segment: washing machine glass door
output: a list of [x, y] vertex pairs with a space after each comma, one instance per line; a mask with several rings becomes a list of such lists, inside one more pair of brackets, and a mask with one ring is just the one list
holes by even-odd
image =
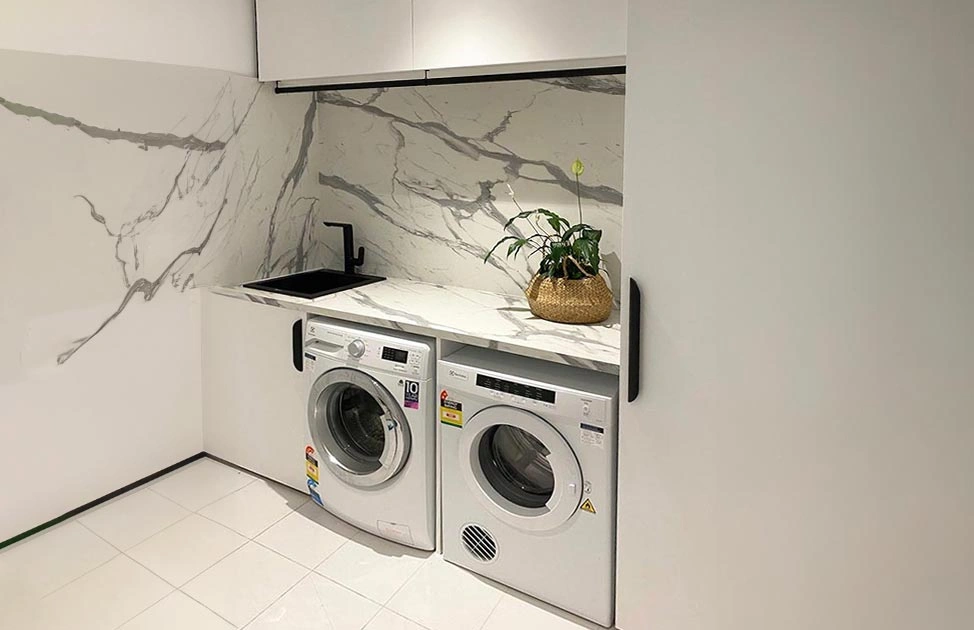
[[461, 470], [468, 485], [481, 502], [494, 516], [511, 525], [527, 531], [541, 531], [556, 528], [568, 520], [579, 507], [582, 484], [582, 474], [576, 457], [566, 440], [552, 425], [536, 414], [514, 407], [501, 405], [483, 409], [466, 422], [462, 430], [459, 449]]
[[351, 485], [359, 487], [372, 487], [386, 482], [399, 472], [408, 458], [410, 447], [410, 431], [402, 409], [388, 390], [368, 374], [349, 368], [336, 368], [321, 375], [311, 388], [308, 413], [310, 433], [317, 449], [324, 454], [324, 463], [338, 478]]

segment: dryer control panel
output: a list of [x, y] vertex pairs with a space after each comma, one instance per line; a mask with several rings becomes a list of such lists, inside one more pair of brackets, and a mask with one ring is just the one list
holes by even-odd
[[422, 380], [432, 378], [435, 367], [433, 361], [435, 345], [433, 341], [403, 332], [401, 336], [378, 332], [367, 327], [356, 327], [321, 318], [309, 318], [305, 342], [305, 352], [314, 355], [323, 355], [346, 365], [398, 373]]

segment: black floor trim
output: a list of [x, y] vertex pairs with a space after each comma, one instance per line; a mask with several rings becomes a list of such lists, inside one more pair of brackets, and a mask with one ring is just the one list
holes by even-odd
[[150, 482], [175, 470], [207, 456], [206, 452], [201, 452], [147, 476], [86, 504], [72, 510], [62, 515], [15, 536], [5, 541], [0, 542], [0, 550], [42, 531], [65, 521], [83, 512], [113, 499], [140, 486]]

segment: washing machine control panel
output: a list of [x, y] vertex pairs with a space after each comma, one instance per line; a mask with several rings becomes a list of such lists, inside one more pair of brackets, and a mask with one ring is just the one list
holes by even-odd
[[375, 333], [347, 329], [339, 325], [320, 322], [313, 319], [308, 322], [306, 341], [306, 351], [329, 356], [335, 360], [362, 367], [374, 368], [423, 379], [430, 378], [432, 367], [432, 354], [430, 346], [422, 343]]

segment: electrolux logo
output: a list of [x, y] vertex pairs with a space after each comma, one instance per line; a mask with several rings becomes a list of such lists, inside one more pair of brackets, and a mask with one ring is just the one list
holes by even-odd
[[448, 371], [448, 375], [451, 377], [466, 381], [469, 379], [468, 374], [451, 368]]

